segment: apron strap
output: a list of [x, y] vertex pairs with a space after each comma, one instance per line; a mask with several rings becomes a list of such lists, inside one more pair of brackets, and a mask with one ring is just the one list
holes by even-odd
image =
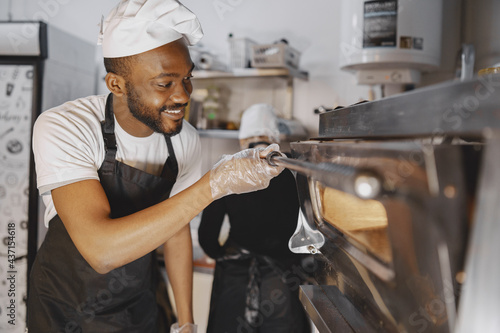
[[105, 154], [105, 158], [101, 167], [102, 174], [111, 174], [114, 172], [116, 151], [117, 151], [116, 140], [114, 132], [114, 125], [113, 102], [113, 95], [114, 94], [110, 93], [107, 98], [106, 102], [105, 113], [105, 120], [101, 122], [101, 125], [106, 153]]
[[161, 175], [162, 178], [165, 178], [174, 181], [177, 179], [178, 171], [178, 165], [176, 157], [171, 140], [170, 136], [165, 135], [165, 140], [167, 145], [169, 156], [167, 159], [166, 163], [164, 165]]

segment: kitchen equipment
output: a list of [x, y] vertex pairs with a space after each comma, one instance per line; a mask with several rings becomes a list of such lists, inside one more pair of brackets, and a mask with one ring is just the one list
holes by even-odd
[[299, 210], [299, 213], [297, 227], [294, 233], [291, 237], [289, 241], [289, 246], [290, 250], [294, 253], [303, 254], [307, 254], [311, 253], [314, 254], [318, 253], [318, 249], [324, 245], [325, 239], [323, 235], [318, 230], [313, 230], [305, 220], [302, 210]]
[[246, 68], [250, 67], [251, 59], [252, 46], [256, 44], [256, 42], [249, 38], [243, 37], [235, 37], [231, 34], [229, 34], [228, 40], [230, 48], [230, 68], [235, 69]]
[[463, 44], [462, 46], [461, 61], [461, 75], [460, 79], [463, 80], [471, 79], [474, 75], [475, 53], [475, 49], [473, 45], [471, 44]]
[[293, 160], [268, 155], [268, 162], [295, 170], [301, 207], [308, 229], [297, 227], [305, 241], [320, 232], [325, 241], [295, 245], [295, 249], [309, 249], [321, 263], [315, 273], [318, 285], [301, 286], [300, 299], [319, 332], [496, 332], [500, 330], [500, 321], [497, 314], [500, 309], [500, 268], [496, 263], [500, 245], [496, 238], [499, 232], [500, 170], [497, 166], [500, 156], [500, 75], [495, 74], [464, 81], [447, 82], [392, 97], [320, 113], [319, 137], [291, 144]]
[[273, 44], [257, 44], [252, 46], [251, 66], [257, 68], [289, 68], [298, 69], [300, 60], [301, 53], [292, 47], [285, 41], [281, 41]]
[[197, 69], [211, 71], [219, 71], [223, 72], [227, 70], [226, 66], [222, 62], [219, 58], [208, 49], [199, 44], [194, 46], [189, 46], [189, 50], [191, 58]]
[[340, 54], [341, 69], [355, 73], [359, 84], [408, 84], [420, 82], [421, 73], [436, 70], [440, 66], [441, 56], [441, 45], [443, 0], [424, 0], [420, 1], [406, 0], [343, 0], [342, 5], [342, 12]]

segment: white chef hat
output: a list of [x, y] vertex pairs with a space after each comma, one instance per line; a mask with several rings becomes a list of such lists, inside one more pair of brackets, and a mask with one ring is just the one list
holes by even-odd
[[102, 51], [105, 58], [123, 57], [137, 54], [151, 50], [184, 37], [189, 45], [195, 45], [204, 35], [200, 24], [194, 13], [175, 0], [121, 0], [102, 23], [98, 40], [98, 44], [102, 44]]
[[259, 136], [268, 136], [273, 142], [271, 143], [279, 143], [280, 138], [275, 107], [265, 103], [258, 103], [260, 104], [255, 104], [246, 109], [242, 116], [239, 131], [239, 139], [244, 139]]

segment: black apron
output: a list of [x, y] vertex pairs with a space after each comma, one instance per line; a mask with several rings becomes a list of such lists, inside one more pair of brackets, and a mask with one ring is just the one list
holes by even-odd
[[[224, 245], [225, 254], [216, 260], [210, 305], [207, 333], [234, 332], [259, 333], [306, 333], [311, 331], [306, 315], [298, 296], [298, 281], [305, 281], [304, 276], [299, 276], [300, 269], [293, 269], [293, 263], [281, 263], [268, 256], [259, 255], [241, 247], [229, 238]], [[281, 297], [275, 297], [278, 293]]]
[[[32, 267], [28, 303], [28, 323], [29, 333], [42, 332], [83, 332], [87, 333], [110, 332], [158, 332], [156, 290], [158, 275], [157, 262], [154, 251], [130, 263], [105, 274], [95, 272], [76, 249], [59, 216], [55, 216], [50, 222], [48, 231]], [[165, 136], [169, 154], [160, 178], [124, 164], [115, 160], [116, 150], [116, 142], [114, 132], [114, 117], [112, 105], [112, 93], [107, 97], [105, 120], [102, 124], [103, 133], [106, 149], [105, 159], [98, 172], [100, 180], [111, 206], [111, 218], [117, 218], [131, 214], [167, 199], [176, 180], [178, 167], [170, 138]]]

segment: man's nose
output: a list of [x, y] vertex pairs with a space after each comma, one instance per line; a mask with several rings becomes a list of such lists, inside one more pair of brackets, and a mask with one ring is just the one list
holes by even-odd
[[189, 102], [191, 90], [183, 84], [178, 86], [178, 89], [172, 94], [170, 99], [175, 103], [178, 104], [185, 104]]

